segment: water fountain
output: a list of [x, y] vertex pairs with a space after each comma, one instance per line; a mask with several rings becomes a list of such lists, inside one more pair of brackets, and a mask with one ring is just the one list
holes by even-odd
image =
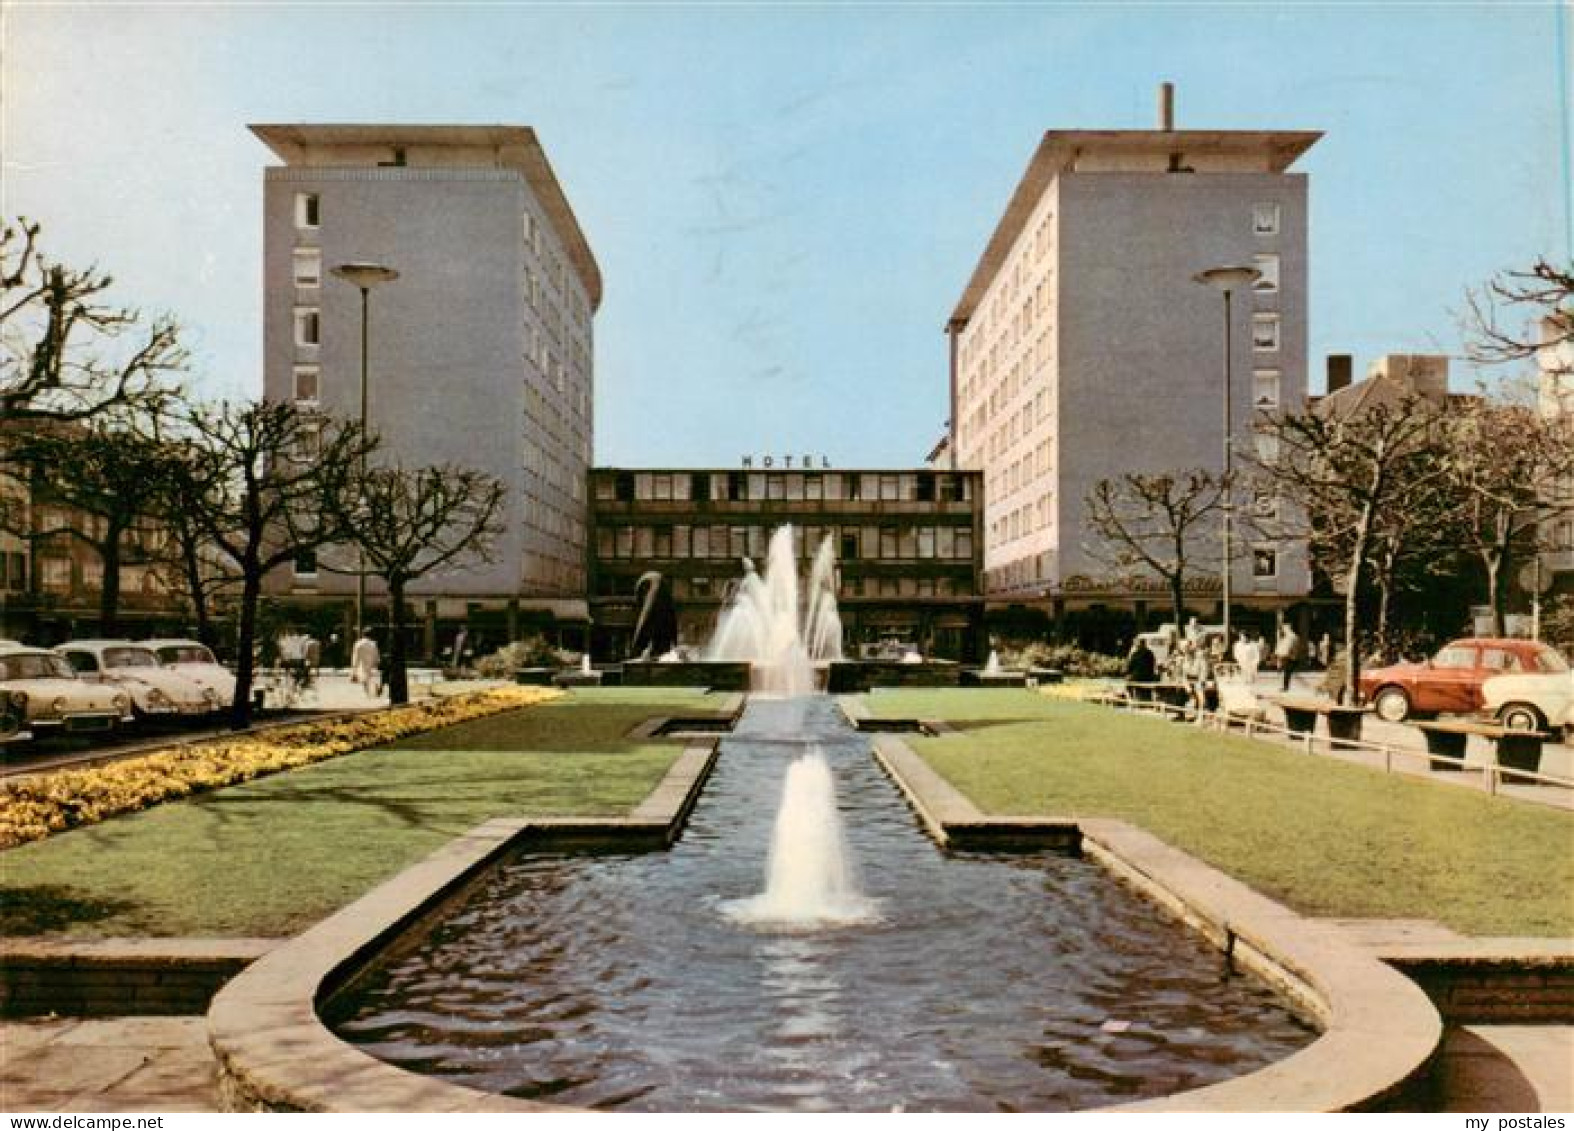
[[801, 597], [792, 527], [783, 525], [774, 532], [768, 544], [764, 572], [757, 572], [752, 562], [744, 559], [744, 573], [722, 613], [705, 658], [715, 661], [747, 661], [753, 669], [752, 686], [755, 691], [788, 696], [806, 695], [816, 689], [816, 669], [842, 657], [841, 624], [835, 601], [835, 551], [829, 539], [822, 541], [814, 557], [805, 593]]
[[878, 904], [860, 893], [856, 867], [848, 852], [837, 808], [834, 778], [824, 751], [812, 748], [790, 764], [786, 772], [767, 865], [765, 890], [759, 895], [725, 905], [725, 914], [740, 924], [767, 931], [799, 932], [867, 924], [879, 920]]
[[[1222, 976], [1217, 955], [1204, 940], [1159, 917], [1093, 863], [1048, 851], [1006, 857], [936, 852], [833, 700], [812, 692], [814, 665], [841, 653], [829, 544], [821, 546], [801, 601], [790, 529], [772, 537], [763, 575], [748, 565], [709, 649], [714, 658], [751, 662], [759, 689], [722, 751], [682, 839], [666, 853], [526, 854], [501, 865], [419, 943], [399, 949], [324, 1008], [340, 1036], [391, 1062], [524, 1099], [621, 1110], [1064, 1110], [1195, 1086], [1278, 1058], [1310, 1038], [1262, 985]], [[856, 860], [879, 861], [865, 894]]]

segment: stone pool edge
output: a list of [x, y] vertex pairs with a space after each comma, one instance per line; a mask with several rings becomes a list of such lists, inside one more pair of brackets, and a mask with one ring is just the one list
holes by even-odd
[[719, 742], [688, 743], [656, 788], [626, 818], [495, 818], [482, 823], [306, 931], [259, 958], [216, 994], [207, 1013], [209, 1042], [218, 1064], [220, 1104], [225, 1111], [363, 1112], [406, 1111], [449, 1112], [553, 1111], [572, 1110], [479, 1091], [402, 1070], [376, 1059], [332, 1034], [317, 1016], [319, 1003], [382, 948], [443, 906], [501, 855], [523, 844], [550, 846], [616, 845], [624, 848], [663, 849], [676, 840], [719, 754]]
[[1075, 847], [1197, 931], [1238, 964], [1268, 981], [1317, 1021], [1323, 1031], [1311, 1045], [1254, 1073], [1165, 1097], [1102, 1109], [1126, 1112], [1322, 1112], [1384, 1109], [1425, 1085], [1443, 1038], [1443, 1021], [1426, 993], [1409, 978], [1349, 941], [1334, 924], [1308, 919], [1131, 824], [1108, 818], [988, 818], [896, 736], [880, 735], [871, 742], [876, 757], [933, 838], [944, 847], [985, 847], [1030, 842]]
[[[1425, 1078], [1442, 1041], [1442, 1020], [1424, 992], [1408, 979], [1344, 938], [1334, 925], [1306, 919], [1134, 826], [1113, 819], [988, 819], [895, 736], [873, 738], [873, 752], [937, 842], [958, 847], [1046, 843], [1078, 848], [1203, 934], [1233, 959], [1283, 990], [1324, 1028], [1310, 1046], [1254, 1073], [1190, 1091], [1105, 1111], [1329, 1111], [1382, 1109]], [[217, 994], [208, 1013], [209, 1041], [219, 1064], [221, 1106], [227, 1111], [443, 1111], [466, 1112], [574, 1110], [475, 1090], [393, 1067], [340, 1040], [318, 1018], [319, 1003], [383, 947], [449, 902], [496, 858], [523, 843], [661, 848], [675, 840], [718, 756], [719, 742], [689, 744], [655, 790], [627, 819], [495, 819], [483, 823], [252, 965]]]

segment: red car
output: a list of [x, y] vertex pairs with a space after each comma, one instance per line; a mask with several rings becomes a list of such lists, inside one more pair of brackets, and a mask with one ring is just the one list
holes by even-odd
[[1467, 638], [1448, 643], [1434, 657], [1421, 663], [1401, 663], [1360, 672], [1359, 685], [1361, 700], [1371, 704], [1379, 718], [1396, 723], [1409, 717], [1446, 713], [1473, 713], [1483, 709], [1482, 682], [1494, 676], [1516, 673], [1553, 673], [1567, 670], [1560, 653], [1545, 644], [1523, 639]]

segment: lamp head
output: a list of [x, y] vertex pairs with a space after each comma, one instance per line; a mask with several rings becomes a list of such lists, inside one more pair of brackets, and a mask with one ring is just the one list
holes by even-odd
[[369, 262], [352, 262], [334, 266], [331, 270], [332, 274], [364, 290], [385, 282], [396, 280], [399, 276], [399, 272], [385, 265]]
[[1193, 276], [1193, 281], [1225, 292], [1229, 292], [1249, 285], [1261, 277], [1261, 271], [1253, 267], [1240, 265], [1227, 265], [1207, 269]]

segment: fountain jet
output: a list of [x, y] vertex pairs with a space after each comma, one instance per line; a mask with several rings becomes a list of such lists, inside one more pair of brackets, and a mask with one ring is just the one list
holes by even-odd
[[790, 763], [784, 780], [781, 803], [773, 831], [764, 892], [751, 898], [735, 901], [725, 906], [726, 914], [735, 922], [760, 929], [783, 931], [808, 931], [878, 922], [878, 903], [859, 892], [856, 874], [847, 850], [837, 808], [833, 778], [825, 753], [814, 748]]
[[815, 690], [815, 665], [842, 658], [840, 620], [836, 605], [834, 547], [829, 539], [821, 541], [804, 591], [801, 595], [791, 526], [782, 526], [774, 532], [768, 545], [763, 576], [747, 558], [743, 563], [744, 574], [719, 619], [717, 629], [707, 652], [707, 660], [750, 662], [753, 690], [787, 696], [807, 695]]

